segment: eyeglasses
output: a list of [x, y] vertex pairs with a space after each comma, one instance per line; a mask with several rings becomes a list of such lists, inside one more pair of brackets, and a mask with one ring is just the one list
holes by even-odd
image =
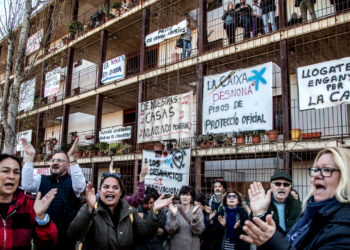
[[273, 182], [273, 183], [276, 187], [280, 187], [282, 185], [285, 187], [290, 187], [291, 183], [285, 182]]
[[227, 195], [227, 199], [232, 199], [230, 198], [236, 199], [237, 197], [237, 195]]
[[68, 163], [69, 162], [64, 160], [60, 158], [55, 159], [57, 158], [53, 158], [49, 160], [50, 163], [54, 163], [55, 162], [59, 163], [66, 162]]
[[315, 167], [311, 167], [310, 169], [309, 167], [309, 173], [310, 177], [314, 177], [316, 173], [320, 171], [321, 172], [321, 176], [325, 178], [328, 178], [332, 176], [333, 171], [340, 171], [339, 169], [329, 168], [330, 167], [320, 168], [320, 169]]
[[120, 180], [121, 176], [121, 175], [117, 173], [113, 173], [105, 172], [106, 173], [102, 173], [102, 178], [104, 178], [112, 176], [116, 178], [119, 178]]

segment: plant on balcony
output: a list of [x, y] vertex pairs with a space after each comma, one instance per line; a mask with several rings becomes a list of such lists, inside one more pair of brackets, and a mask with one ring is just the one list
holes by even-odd
[[44, 142], [47, 146], [48, 144], [48, 148], [51, 152], [52, 151], [55, 145], [52, 138], [50, 138], [44, 141]]
[[38, 138], [37, 142], [36, 143], [36, 149], [38, 150], [42, 149], [40, 148], [43, 147], [45, 144], [43, 138]]
[[77, 158], [79, 158], [83, 157], [83, 154], [85, 150], [85, 146], [79, 145], [77, 147]]
[[83, 31], [83, 24], [79, 21], [71, 21], [68, 25], [68, 33], [72, 35], [72, 36], [76, 34], [76, 33], [81, 34], [79, 33]]
[[71, 39], [68, 37], [64, 37], [60, 40], [62, 40], [62, 43], [66, 45], [69, 44], [69, 43]]
[[61, 148], [62, 151], [67, 152], [69, 151], [71, 147], [70, 143], [62, 143]]
[[246, 133], [241, 131], [236, 131], [238, 132], [233, 132], [233, 137], [236, 138], [236, 144], [239, 145], [244, 145], [245, 143]]
[[48, 153], [49, 154], [45, 154], [43, 157], [44, 161], [46, 161], [50, 160], [53, 156], [52, 154]]
[[267, 133], [269, 140], [270, 141], [274, 141], [278, 140], [278, 136], [279, 132], [276, 130], [271, 130], [267, 132]]
[[190, 143], [189, 142], [185, 142], [181, 141], [183, 142], [177, 144], [177, 149], [180, 151], [184, 151], [182, 150], [186, 149], [190, 148]]
[[167, 150], [172, 150], [174, 148], [174, 144], [176, 144], [176, 140], [174, 139], [170, 140], [166, 140], [163, 142], [165, 142], [167, 146]]
[[232, 145], [232, 141], [233, 137], [231, 136], [226, 135], [225, 140], [227, 145]]
[[252, 142], [253, 144], [257, 144], [260, 143], [261, 139], [261, 137], [265, 135], [266, 133], [266, 131], [264, 130], [257, 130], [253, 131], [249, 131], [246, 135], [252, 138]]
[[120, 152], [126, 154], [130, 152], [132, 148], [132, 145], [125, 143], [120, 150]]
[[120, 2], [114, 2], [111, 6], [111, 13], [115, 15], [116, 16], [118, 16], [120, 14], [120, 10], [122, 6], [122, 3]]
[[53, 144], [55, 145], [59, 142], [58, 141], [54, 136], [52, 139]]
[[89, 145], [86, 150], [89, 152], [87, 156], [93, 157], [91, 156], [93, 156], [93, 152], [95, 149], [95, 148], [94, 144], [89, 144]]
[[103, 156], [105, 151], [108, 150], [109, 146], [108, 143], [104, 142], [99, 142], [94, 146], [99, 149], [98, 156]]
[[102, 6], [102, 10], [105, 15], [105, 20], [106, 22], [113, 18], [115, 16], [112, 14], [110, 14], [111, 8], [111, 6], [107, 4], [105, 4]]
[[109, 151], [114, 152], [112, 153], [116, 153], [121, 147], [121, 143], [110, 143], [109, 146]]
[[74, 141], [77, 137], [77, 131], [72, 132], [70, 133], [71, 137], [71, 140]]
[[44, 155], [42, 154], [38, 154], [38, 152], [35, 156], [35, 160], [37, 161], [41, 161], [43, 159]]
[[223, 133], [220, 133], [216, 134], [212, 134], [214, 145], [215, 146], [223, 145], [224, 144], [224, 140], [226, 136], [227, 135]]

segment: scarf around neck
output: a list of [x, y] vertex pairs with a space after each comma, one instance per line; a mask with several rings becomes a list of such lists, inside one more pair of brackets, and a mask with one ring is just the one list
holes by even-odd
[[230, 239], [230, 243], [235, 243], [237, 242], [236, 238], [235, 231], [234, 227], [236, 223], [236, 214], [237, 212], [240, 207], [238, 204], [237, 207], [233, 209], [231, 209], [227, 206], [225, 207], [226, 215], [227, 215], [226, 222], [226, 238], [229, 239]]
[[322, 213], [333, 207], [338, 203], [339, 203], [335, 196], [326, 200], [317, 202], [314, 200], [314, 196], [312, 196], [307, 202], [305, 209], [302, 213], [299, 220], [297, 221], [288, 233], [286, 237], [286, 238], [293, 247], [296, 247], [306, 236], [308, 232], [311, 222], [318, 212]]

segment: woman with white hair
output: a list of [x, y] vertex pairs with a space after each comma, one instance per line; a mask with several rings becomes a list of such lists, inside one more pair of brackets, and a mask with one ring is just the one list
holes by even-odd
[[292, 228], [286, 234], [281, 228], [277, 227], [268, 211], [268, 207], [271, 201], [270, 191], [266, 195], [261, 183], [253, 183], [249, 192], [251, 207], [254, 216], [253, 221], [246, 221], [245, 225], [243, 229], [249, 236], [243, 235], [239, 237], [249, 243], [254, 243], [262, 249], [277, 250], [308, 250], [315, 249], [319, 250], [338, 249], [349, 249], [350, 243], [350, 196], [349, 198], [350, 190], [350, 150], [343, 148], [328, 148], [319, 152], [315, 160], [313, 167], [309, 168], [312, 188], [307, 197], [305, 198], [303, 211]]

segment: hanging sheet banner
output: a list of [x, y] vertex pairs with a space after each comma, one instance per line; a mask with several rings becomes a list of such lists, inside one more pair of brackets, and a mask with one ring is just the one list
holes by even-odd
[[26, 131], [22, 131], [18, 133], [17, 134], [17, 141], [16, 150], [18, 151], [22, 151], [24, 150], [22, 146], [22, 144], [20, 140], [22, 138], [26, 139], [29, 144], [31, 143], [32, 137], [32, 130], [28, 130]]
[[45, 84], [44, 97], [46, 97], [48, 96], [59, 92], [59, 88], [61, 75], [61, 67], [59, 67], [45, 74]]
[[122, 127], [118, 128], [101, 130], [99, 134], [99, 138], [100, 142], [109, 142], [121, 140], [130, 139], [131, 137], [132, 130], [132, 126], [127, 126], [129, 127]]
[[298, 100], [299, 98], [299, 110], [317, 109], [335, 106], [345, 103], [350, 103], [350, 83], [349, 85], [350, 77], [350, 57], [334, 60], [322, 63], [310, 65], [308, 66], [297, 68]]
[[175, 95], [141, 103], [138, 106], [138, 143], [185, 138], [193, 137], [193, 124], [192, 120], [193, 100], [193, 91], [180, 95]]
[[183, 185], [189, 185], [190, 154], [190, 149], [186, 149], [181, 151], [174, 150], [166, 151], [155, 151], [143, 150], [142, 164], [147, 163], [149, 167], [149, 173], [145, 177], [145, 184], [150, 186], [156, 189], [159, 193], [164, 194], [171, 194], [178, 195], [180, 190]]
[[103, 65], [103, 70], [101, 82], [105, 84], [123, 79], [124, 79], [125, 75], [125, 55], [121, 55], [123, 56], [120, 56], [105, 62]]
[[36, 33], [30, 37], [28, 38], [27, 42], [26, 51], [26, 55], [28, 55], [33, 52], [39, 49], [40, 45], [41, 40], [42, 42], [43, 36], [43, 28]]
[[26, 109], [31, 108], [34, 106], [34, 102], [35, 90], [36, 79], [35, 78], [22, 84], [20, 88], [19, 103], [18, 111], [21, 111]]
[[160, 43], [166, 40], [180, 35], [185, 33], [186, 31], [186, 20], [184, 20], [179, 23], [171, 27], [166, 28], [164, 29], [158, 30], [146, 36], [145, 40], [146, 46], [147, 47]]
[[203, 123], [202, 121], [203, 135], [209, 132], [218, 133], [224, 133], [236, 131], [268, 130], [272, 130], [272, 98], [273, 75], [272, 72], [273, 64], [271, 62], [244, 69], [237, 71], [230, 71], [215, 75], [204, 77], [203, 92]]

